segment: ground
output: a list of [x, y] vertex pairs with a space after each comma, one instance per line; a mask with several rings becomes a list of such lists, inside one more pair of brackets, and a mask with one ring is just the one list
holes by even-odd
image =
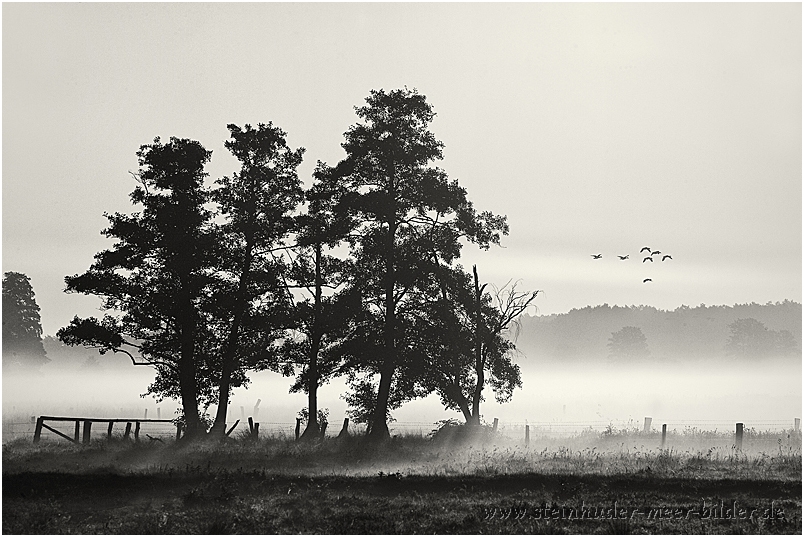
[[[3, 533], [161, 534], [242, 533], [412, 534], [551, 533], [713, 533], [734, 534], [801, 533], [801, 464], [800, 435], [787, 439], [793, 446], [758, 438], [751, 453], [719, 446], [711, 449], [633, 449], [629, 440], [645, 443], [646, 438], [632, 433], [618, 438], [603, 436], [545, 441], [543, 447], [486, 438], [476, 443], [454, 438], [395, 438], [383, 445], [367, 445], [359, 438], [333, 439], [306, 446], [286, 439], [242, 439], [189, 446], [171, 443], [135, 444], [119, 438], [83, 446], [53, 442], [34, 445], [28, 440], [3, 445]], [[775, 450], [756, 451], [762, 440]], [[602, 447], [581, 446], [593, 440]]]

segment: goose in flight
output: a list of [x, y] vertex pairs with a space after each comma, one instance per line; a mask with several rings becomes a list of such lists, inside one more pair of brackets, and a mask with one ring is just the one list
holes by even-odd
[[665, 261], [667, 259], [672, 259], [670, 260], [674, 259], [669, 255], [664, 255], [662, 259], [662, 261]]
[[602, 254], [592, 254], [593, 259], [598, 259], [602, 258]]
[[651, 252], [650, 248], [646, 246], [647, 247], [643, 247], [640, 251], [640, 253], [641, 253], [646, 250], [650, 253]]
[[645, 257], [643, 260], [643, 264], [645, 261], [649, 261], [653, 262], [653, 258], [651, 257]]
[[625, 260], [629, 258], [629, 255], [622, 256], [618, 255], [617, 258], [618, 256], [620, 260]]
[[661, 252], [657, 250], [658, 251], [655, 251], [651, 252], [651, 255], [659, 255], [663, 252]]
[[652, 279], [648, 278], [647, 278], [643, 280], [643, 283], [652, 282]]

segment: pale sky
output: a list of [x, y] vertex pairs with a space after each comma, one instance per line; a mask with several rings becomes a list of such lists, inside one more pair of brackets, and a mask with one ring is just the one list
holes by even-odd
[[[559, 313], [593, 304], [648, 305], [660, 308], [802, 299], [802, 16], [800, 3], [615, 4], [313, 3], [281, 4], [83, 4], [3, 3], [2, 268], [30, 275], [47, 334], [53, 334], [75, 315], [100, 315], [98, 298], [63, 294], [63, 277], [87, 270], [95, 253], [112, 244], [99, 233], [107, 225], [103, 212], [129, 212], [137, 149], [157, 136], [196, 139], [213, 152], [210, 180], [236, 171], [237, 163], [224, 148], [228, 123], [273, 123], [287, 131], [290, 145], [307, 149], [300, 175], [308, 183], [317, 159], [334, 165], [345, 155], [339, 144], [371, 89], [418, 88], [438, 113], [431, 130], [446, 146], [441, 167], [464, 186], [478, 209], [508, 215], [512, 233], [487, 253], [466, 245], [463, 264], [477, 263], [481, 278], [499, 285], [517, 278], [522, 289], [540, 289], [539, 314]], [[643, 245], [673, 256], [672, 262], [641, 263]]]

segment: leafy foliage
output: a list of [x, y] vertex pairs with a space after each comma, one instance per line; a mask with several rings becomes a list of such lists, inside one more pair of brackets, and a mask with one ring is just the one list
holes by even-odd
[[195, 141], [173, 138], [163, 144], [157, 137], [152, 144], [142, 146], [137, 153], [140, 169], [137, 177], [139, 184], [131, 194], [131, 202], [142, 207], [141, 213], [105, 215], [111, 224], [102, 234], [117, 241], [112, 248], [96, 254], [95, 261], [86, 273], [65, 278], [66, 291], [98, 296], [103, 299], [102, 309], [120, 312], [118, 317], [107, 316], [101, 321], [94, 319], [76, 319], [58, 333], [60, 340], [72, 344], [82, 342], [108, 350], [117, 350], [124, 346], [132, 349], [157, 370], [157, 377], [148, 390], [159, 397], [180, 397], [191, 437], [201, 430], [198, 409], [199, 403], [213, 403], [214, 370], [205, 358], [211, 355], [212, 334], [201, 321], [201, 304], [208, 291], [210, 269], [218, 255], [215, 238], [211, 231], [212, 214], [206, 206], [211, 197], [203, 184], [205, 177], [204, 167], [212, 154]]
[[[352, 221], [352, 229], [348, 237], [355, 269], [353, 284], [361, 288], [364, 306], [382, 320], [381, 363], [361, 364], [361, 369], [379, 373], [375, 411], [371, 434], [378, 437], [388, 437], [386, 418], [391, 398], [405, 400], [417, 393], [423, 368], [416, 366], [418, 354], [406, 340], [407, 328], [416, 324], [416, 305], [422, 301], [414, 296], [427, 290], [435, 261], [449, 265], [460, 255], [462, 237], [486, 249], [508, 231], [504, 218], [485, 213], [478, 214], [466, 197], [466, 191], [432, 163], [442, 158], [443, 144], [427, 129], [435, 114], [423, 95], [414, 90], [403, 89], [391, 91], [372, 90], [363, 107], [355, 108], [362, 123], [355, 124], [346, 132], [343, 147], [348, 156], [322, 178], [342, 185], [343, 193], [335, 209]], [[410, 392], [391, 396], [392, 386], [399, 390], [405, 385]], [[365, 380], [357, 385], [362, 394], [367, 391]], [[398, 374], [400, 368], [406, 369], [410, 374]], [[377, 341], [369, 340], [366, 345], [376, 345]]]
[[28, 276], [17, 272], [4, 272], [2, 284], [2, 335], [3, 369], [35, 369], [50, 361], [47, 357], [42, 340], [42, 331], [38, 304], [35, 299], [35, 295]]
[[729, 325], [731, 336], [725, 347], [727, 354], [743, 358], [760, 358], [772, 355], [788, 355], [800, 353], [797, 341], [789, 331], [785, 330], [780, 331], [770, 330], [761, 322], [753, 318], [737, 319]]
[[610, 351], [609, 357], [616, 360], [631, 361], [645, 358], [651, 354], [647, 344], [647, 340], [639, 327], [627, 326], [614, 333], [613, 332], [608, 344]]

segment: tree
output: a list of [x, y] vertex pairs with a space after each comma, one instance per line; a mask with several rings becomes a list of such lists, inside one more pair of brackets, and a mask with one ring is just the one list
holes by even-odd
[[610, 351], [609, 358], [625, 361], [629, 361], [643, 359], [650, 355], [646, 338], [639, 327], [629, 326], [625, 326], [620, 330], [613, 333], [607, 345]]
[[421, 342], [427, 355], [428, 373], [426, 377], [447, 408], [456, 408], [462, 412], [468, 425], [480, 425], [480, 404], [483, 400], [483, 389], [490, 384], [499, 403], [510, 401], [514, 388], [521, 387], [520, 369], [512, 360], [516, 347], [509, 333], [511, 328], [518, 328], [518, 318], [532, 303], [540, 292], [520, 292], [509, 282], [492, 294], [485, 292], [486, 284], [480, 285], [476, 265], [470, 278], [459, 265], [455, 270], [443, 270], [439, 279], [441, 295], [425, 319]]
[[232, 124], [228, 125], [232, 137], [224, 145], [242, 163], [240, 172], [218, 180], [211, 197], [220, 207], [219, 216], [224, 220], [215, 228], [220, 247], [208, 310], [210, 323], [217, 340], [213, 353], [219, 361], [218, 406], [212, 431], [222, 436], [224, 432], [230, 394], [233, 388], [246, 382], [245, 371], [279, 367], [279, 346], [289, 325], [290, 302], [285, 281], [288, 268], [277, 253], [289, 247], [286, 241], [295, 224], [293, 214], [304, 196], [296, 169], [302, 162], [304, 148], [293, 150], [288, 147], [285, 139], [286, 133], [269, 122], [253, 128], [247, 124], [244, 129]]
[[4, 272], [2, 284], [2, 335], [3, 369], [37, 369], [49, 361], [46, 355], [42, 340], [42, 331], [39, 313], [40, 309], [35, 299], [35, 295], [28, 276], [17, 272]]
[[743, 358], [760, 358], [772, 355], [784, 355], [799, 354], [800, 350], [794, 336], [787, 330], [777, 331], [768, 329], [765, 324], [753, 318], [736, 319], [728, 326], [731, 333], [729, 340], [725, 347], [728, 354]]
[[[103, 310], [120, 312], [119, 316], [106, 315], [102, 320], [76, 318], [57, 334], [60, 340], [71, 345], [81, 344], [98, 347], [101, 351], [127, 352], [135, 364], [154, 366], [158, 375], [148, 391], [160, 397], [177, 397], [181, 400], [188, 439], [197, 437], [205, 431], [199, 416], [199, 403], [214, 401], [214, 376], [207, 358], [211, 352], [212, 335], [202, 321], [201, 304], [208, 295], [210, 269], [217, 258], [215, 235], [211, 232], [212, 214], [205, 206], [210, 200], [209, 191], [203, 185], [205, 177], [204, 167], [212, 154], [195, 141], [175, 138], [164, 144], [157, 137], [152, 144], [142, 146], [137, 153], [140, 169], [135, 177], [139, 183], [130, 196], [133, 204], [142, 206], [142, 211], [131, 214], [104, 214], [111, 224], [102, 234], [118, 241], [110, 249], [99, 252], [89, 270], [83, 274], [65, 277], [66, 291], [103, 297]], [[131, 352], [139, 353], [140, 363]]]
[[345, 337], [351, 325], [362, 316], [359, 288], [345, 286], [350, 266], [349, 262], [328, 253], [344, 239], [351, 225], [349, 219], [335, 211], [335, 206], [344, 193], [341, 185], [330, 177], [332, 169], [320, 161], [314, 173], [315, 183], [305, 194], [308, 204], [307, 212], [297, 218], [297, 242], [291, 278], [295, 287], [308, 295], [296, 302], [296, 333], [300, 338], [289, 341], [286, 348], [288, 354], [296, 357], [296, 362], [301, 368], [291, 392], [304, 391], [308, 397], [306, 426], [301, 438], [305, 440], [320, 438], [318, 388], [338, 372], [343, 357], [337, 349], [338, 343]]
[[431, 251], [433, 240], [442, 242], [436, 250], [446, 266], [459, 256], [461, 247], [458, 238], [463, 236], [486, 248], [491, 243], [499, 243], [500, 233], [507, 233], [505, 218], [486, 213], [477, 214], [457, 181], [450, 181], [444, 171], [429, 164], [441, 159], [443, 144], [427, 129], [435, 114], [423, 95], [414, 90], [372, 90], [363, 107], [356, 108], [357, 115], [364, 122], [353, 125], [345, 134], [343, 146], [347, 154], [330, 175], [348, 189], [337, 207], [354, 218], [355, 226], [349, 240], [356, 268], [361, 275], [359, 284], [366, 297], [365, 303], [382, 317], [382, 350], [374, 415], [369, 434], [375, 438], [388, 438], [387, 413], [394, 376], [405, 357], [399, 352], [406, 347], [398, 316], [406, 312], [405, 304], [412, 289], [421, 284], [433, 268], [421, 254]]

